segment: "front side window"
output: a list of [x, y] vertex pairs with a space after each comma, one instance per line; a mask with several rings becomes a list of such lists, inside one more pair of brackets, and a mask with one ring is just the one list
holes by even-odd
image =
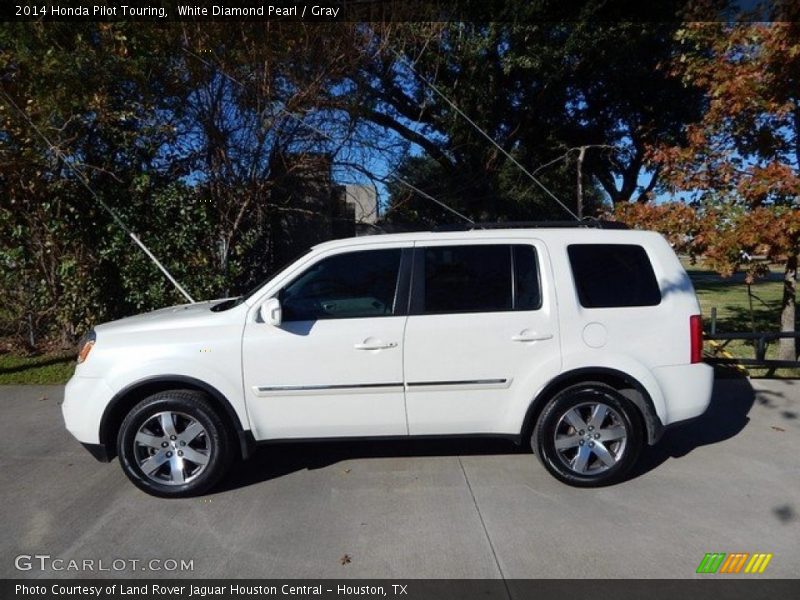
[[421, 249], [424, 254], [421, 291], [422, 305], [420, 312], [427, 314], [509, 311], [514, 310], [533, 310], [541, 307], [541, 297], [535, 249], [528, 245], [503, 245], [440, 246]]
[[336, 255], [317, 262], [283, 289], [279, 296], [285, 321], [299, 321], [323, 319], [389, 316], [393, 314], [401, 255], [401, 249], [359, 251]]

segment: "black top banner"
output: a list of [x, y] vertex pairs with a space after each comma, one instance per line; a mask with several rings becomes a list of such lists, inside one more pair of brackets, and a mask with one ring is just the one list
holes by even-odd
[[310, 1], [214, 0], [4, 0], [0, 5], [0, 20], [8, 22], [40, 21], [45, 22], [91, 21], [102, 22], [125, 21], [151, 22], [188, 21], [255, 21], [356, 22], [440, 22], [444, 21], [538, 23], [581, 21], [616, 22], [731, 21], [800, 21], [800, 3], [793, 0], [483, 0], [314, 0]]

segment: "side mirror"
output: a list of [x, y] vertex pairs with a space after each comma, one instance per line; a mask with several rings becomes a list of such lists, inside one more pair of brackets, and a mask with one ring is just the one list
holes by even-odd
[[262, 321], [276, 327], [280, 326], [282, 321], [282, 311], [280, 301], [276, 298], [270, 298], [261, 305], [259, 309], [259, 315]]

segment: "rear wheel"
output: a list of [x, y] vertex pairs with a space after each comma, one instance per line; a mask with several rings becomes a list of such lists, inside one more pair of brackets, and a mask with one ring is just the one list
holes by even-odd
[[190, 390], [172, 390], [158, 393], [143, 400], [130, 411], [124, 420], [118, 434], [117, 449], [123, 471], [135, 485], [151, 494], [167, 497], [176, 497], [200, 494], [208, 490], [220, 480], [228, 469], [233, 455], [229, 432], [203, 393]]
[[630, 401], [608, 385], [593, 382], [576, 385], [561, 391], [545, 406], [534, 428], [531, 446], [546, 469], [558, 479], [570, 485], [585, 487], [607, 485], [621, 480], [636, 462], [640, 454], [643, 441], [643, 428], [638, 410]]

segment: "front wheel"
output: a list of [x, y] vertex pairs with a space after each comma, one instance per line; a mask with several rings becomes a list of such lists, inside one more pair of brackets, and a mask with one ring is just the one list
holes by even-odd
[[587, 487], [607, 485], [621, 480], [637, 461], [643, 444], [643, 429], [638, 411], [634, 405], [616, 390], [602, 383], [587, 383], [570, 387], [557, 394], [544, 408], [534, 428], [531, 446], [546, 469], [559, 480], [572, 486]]
[[201, 494], [217, 483], [227, 471], [233, 455], [229, 432], [204, 395], [192, 390], [171, 390], [155, 394], [141, 401], [127, 415], [120, 428], [117, 441], [117, 449], [123, 471], [134, 484], [150, 494], [166, 497], [177, 497]]

